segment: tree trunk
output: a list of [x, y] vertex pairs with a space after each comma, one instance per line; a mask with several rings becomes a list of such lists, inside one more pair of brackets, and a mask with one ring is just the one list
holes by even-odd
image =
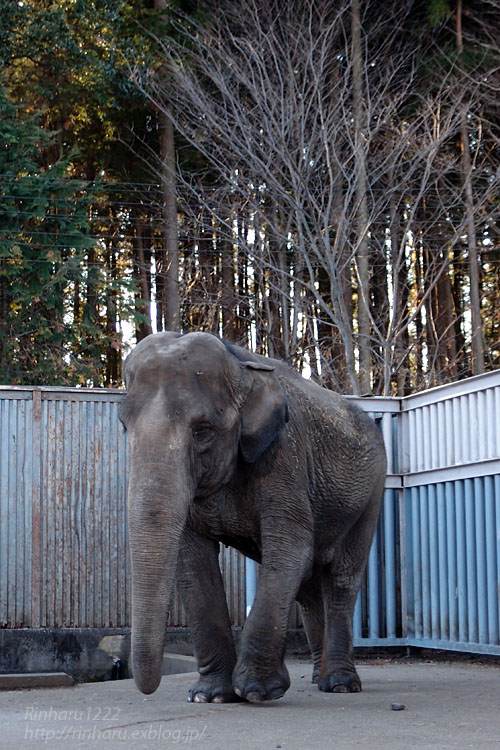
[[108, 342], [107, 342], [106, 365], [106, 379], [105, 384], [107, 387], [118, 386], [120, 375], [119, 373], [121, 360], [120, 349], [120, 343], [117, 334], [116, 326], [117, 318], [117, 294], [115, 284], [117, 275], [116, 264], [116, 250], [113, 239], [109, 242], [107, 250], [107, 270], [109, 283], [107, 287], [106, 302], [106, 331]]
[[[389, 331], [389, 300], [388, 291], [387, 260], [385, 256], [385, 245], [374, 248], [371, 254], [372, 280], [372, 316], [378, 330], [385, 332]], [[374, 354], [372, 392], [378, 395], [385, 392], [386, 371], [385, 364], [387, 357], [386, 339], [382, 342], [377, 342], [376, 346], [372, 347]], [[385, 226], [379, 224], [378, 229], [374, 230], [375, 235], [379, 231], [382, 238], [385, 233]]]
[[222, 248], [220, 260], [221, 268], [221, 287], [222, 331], [224, 338], [234, 342], [235, 339], [235, 314], [236, 298], [234, 286], [234, 251], [232, 242], [229, 240], [219, 240]]
[[87, 263], [88, 267], [86, 297], [83, 314], [83, 320], [87, 329], [86, 341], [87, 347], [87, 355], [90, 362], [92, 362], [93, 376], [93, 383], [94, 387], [99, 387], [100, 383], [99, 363], [98, 340], [97, 332], [98, 322], [98, 293], [99, 277], [97, 269], [97, 261], [95, 248], [89, 248], [87, 256]]
[[[283, 279], [280, 269], [280, 252], [279, 241], [272, 232], [268, 238], [269, 266], [268, 273], [269, 277], [268, 300], [268, 310], [269, 320], [268, 331], [269, 349], [273, 356], [283, 359], [286, 355], [283, 337], [283, 310], [281, 304], [284, 296], [282, 292]], [[272, 217], [266, 226], [273, 226], [273, 221]], [[276, 208], [273, 204], [274, 213], [276, 213]]]
[[283, 346], [282, 351], [284, 360], [288, 361], [290, 356], [290, 310], [289, 312], [290, 286], [289, 277], [290, 269], [287, 257], [286, 248], [282, 246], [278, 250], [277, 254], [279, 267], [280, 279], [281, 313], [282, 338]]
[[[460, 130], [461, 152], [461, 163], [463, 184], [465, 199], [465, 207], [467, 231], [468, 259], [470, 283], [471, 331], [471, 368], [473, 376], [485, 372], [484, 359], [484, 349], [482, 329], [478, 259], [478, 251], [474, 213], [474, 203], [472, 185], [472, 169], [468, 130], [468, 108], [466, 104], [462, 114]], [[456, 21], [456, 42], [459, 53], [463, 53], [462, 18], [462, 0], [457, 0]]]
[[[386, 359], [386, 370], [384, 389], [385, 395], [390, 395], [390, 378], [396, 364], [396, 384], [397, 395], [404, 396], [409, 392], [409, 354], [408, 327], [406, 323], [408, 298], [409, 294], [408, 272], [402, 244], [401, 219], [394, 193], [394, 176], [391, 171], [389, 186], [390, 196], [389, 208], [390, 212], [390, 234], [393, 287], [392, 293], [393, 317], [391, 328], [391, 337], [396, 329], [393, 341], [388, 341], [389, 347], [394, 346], [393, 364]], [[387, 359], [390, 352], [386, 350]]]
[[441, 273], [437, 284], [436, 295], [436, 308], [435, 322], [438, 341], [440, 381], [444, 382], [456, 379], [457, 374], [456, 369], [456, 354], [454, 330], [454, 315], [453, 300], [450, 273], [450, 264], [447, 250], [445, 250], [446, 255], [443, 256], [442, 261], [446, 266], [446, 270]]
[[455, 313], [454, 328], [455, 351], [457, 352], [457, 377], [460, 379], [470, 375], [470, 371], [464, 354], [465, 348], [465, 340], [462, 321], [463, 320], [464, 306], [463, 294], [464, 288], [464, 276], [460, 262], [461, 258], [461, 251], [455, 250], [453, 258], [454, 267], [452, 292], [453, 296], [453, 305]]
[[139, 287], [135, 302], [136, 311], [148, 319], [141, 321], [136, 325], [136, 338], [138, 342], [148, 335], [152, 333], [151, 308], [151, 261], [150, 252], [146, 252], [144, 246], [142, 216], [136, 215], [135, 219], [134, 268]]
[[161, 186], [163, 200], [162, 215], [164, 226], [163, 234], [164, 242], [164, 282], [165, 304], [165, 325], [167, 330], [180, 331], [179, 261], [177, 206], [177, 200], [175, 182], [175, 153], [173, 124], [165, 113], [159, 113], [162, 167]]
[[[178, 232], [176, 181], [175, 177], [176, 173], [174, 130], [172, 122], [166, 110], [158, 112], [158, 117], [160, 136], [161, 162], [161, 189], [163, 201], [162, 206], [164, 253], [164, 261], [163, 265], [165, 305], [164, 313], [165, 326], [167, 330], [180, 331], [179, 261]], [[166, 0], [155, 0], [155, 9], [166, 11], [170, 5]], [[159, 72], [159, 76], [165, 76], [169, 73], [163, 67]]]
[[365, 120], [365, 109], [363, 99], [363, 55], [361, 43], [361, 30], [359, 0], [351, 0], [352, 63], [352, 83], [354, 120], [356, 200], [357, 204], [356, 219], [358, 291], [358, 339], [359, 361], [359, 381], [361, 393], [368, 394], [371, 390], [370, 321], [369, 306], [370, 293], [369, 282], [368, 213], [366, 163], [364, 130]]

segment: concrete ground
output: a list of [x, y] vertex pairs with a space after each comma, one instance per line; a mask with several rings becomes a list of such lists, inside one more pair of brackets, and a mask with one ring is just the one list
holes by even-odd
[[[310, 683], [311, 667], [304, 662], [288, 661], [292, 681], [291, 688], [281, 700], [261, 705], [241, 704], [212, 705], [187, 703], [187, 690], [194, 680], [194, 674], [164, 676], [159, 690], [149, 697], [139, 693], [131, 680], [77, 685], [68, 687], [4, 691], [0, 693], [0, 750], [25, 750], [41, 747], [62, 750], [71, 748], [112, 750], [132, 747], [136, 750], [190, 746], [195, 750], [253, 750], [257, 749], [310, 750], [317, 748], [351, 749], [357, 747], [373, 750], [444, 750], [450, 748], [500, 748], [500, 665], [467, 663], [398, 663], [381, 660], [358, 665], [363, 684], [362, 694], [324, 694]], [[406, 704], [404, 710], [391, 710], [392, 703]]]

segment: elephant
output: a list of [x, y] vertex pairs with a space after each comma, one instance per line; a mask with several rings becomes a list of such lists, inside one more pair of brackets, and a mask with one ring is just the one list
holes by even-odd
[[[193, 331], [188, 333], [162, 332], [146, 336], [131, 352], [124, 363], [126, 394], [118, 414], [128, 433], [130, 457], [127, 516], [132, 572], [132, 602], [131, 667], [137, 687], [146, 695], [155, 691], [160, 683], [166, 624], [175, 582], [184, 604], [200, 676], [188, 695], [190, 701], [219, 703], [243, 700], [255, 703], [282, 697], [291, 684], [284, 661], [287, 627], [292, 603], [298, 600], [313, 661], [313, 680], [323, 692], [359, 692], [362, 684], [353, 663], [352, 614], [378, 519], [386, 472], [386, 457], [381, 431], [370, 417], [343, 397], [302, 376], [283, 361], [255, 354], [208, 332]], [[236, 652], [218, 559], [220, 543], [233, 547], [260, 564], [257, 591]]]

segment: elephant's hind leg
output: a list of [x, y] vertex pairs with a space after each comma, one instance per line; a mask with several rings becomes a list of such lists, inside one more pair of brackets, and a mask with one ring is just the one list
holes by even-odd
[[325, 637], [325, 622], [321, 580], [321, 571], [314, 568], [311, 578], [304, 582], [301, 586], [297, 595], [297, 600], [300, 604], [303, 623], [311, 653], [313, 661], [313, 667], [312, 682], [316, 684], [318, 683]]
[[326, 623], [326, 636], [318, 683], [319, 689], [326, 692], [361, 692], [361, 682], [354, 665], [352, 654], [352, 617], [358, 589], [357, 581], [350, 573], [337, 569], [333, 570], [333, 564], [324, 570], [324, 592], [327, 622]]
[[189, 701], [199, 703], [211, 702], [215, 703], [234, 702], [239, 700], [232, 687], [232, 673], [236, 660], [236, 655], [222, 579], [218, 561], [219, 543], [200, 537], [186, 528], [178, 563], [177, 581], [189, 624], [200, 677], [189, 691]]
[[322, 584], [326, 621], [326, 637], [318, 684], [320, 690], [328, 692], [361, 692], [361, 681], [353, 663], [352, 620], [356, 600], [369, 552], [379, 509], [375, 506], [359, 519], [348, 534], [337, 558], [323, 569]]

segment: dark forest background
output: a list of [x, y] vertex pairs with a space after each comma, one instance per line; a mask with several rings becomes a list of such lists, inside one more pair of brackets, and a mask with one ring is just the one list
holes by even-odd
[[188, 2], [101, 0], [0, 0], [0, 383], [9, 384], [120, 386], [122, 360], [131, 344], [157, 329], [207, 329], [265, 354], [282, 357], [326, 386], [348, 393], [404, 394], [500, 367], [500, 10], [496, 0], [297, 0]]

